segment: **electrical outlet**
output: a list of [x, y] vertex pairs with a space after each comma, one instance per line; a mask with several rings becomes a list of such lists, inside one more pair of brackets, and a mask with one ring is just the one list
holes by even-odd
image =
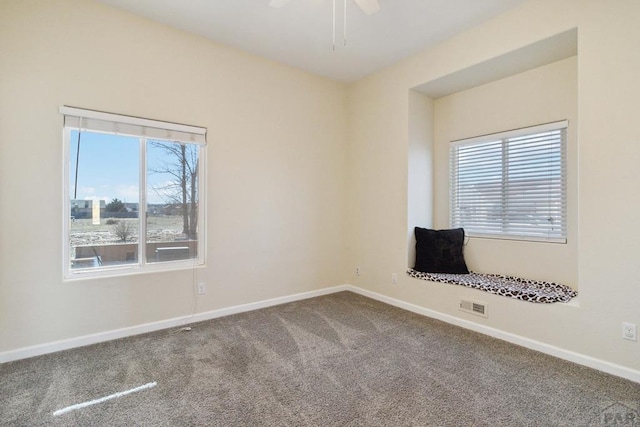
[[361, 271], [360, 267], [356, 267], [355, 271], [356, 275], [356, 276], [360, 276], [361, 275]]
[[397, 284], [398, 278], [398, 277], [396, 273], [392, 273], [391, 278], [392, 284]]
[[636, 341], [637, 341], [636, 326], [636, 324], [629, 323], [625, 322], [623, 322], [622, 327], [622, 338], [627, 340]]
[[198, 282], [197, 287], [197, 293], [201, 295], [206, 293], [206, 286], [205, 282]]

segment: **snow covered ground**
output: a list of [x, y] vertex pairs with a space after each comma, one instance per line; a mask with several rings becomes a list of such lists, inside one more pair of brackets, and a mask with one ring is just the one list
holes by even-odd
[[[73, 248], [77, 246], [88, 245], [102, 245], [123, 243], [116, 235], [115, 230], [116, 224], [107, 224], [109, 218], [102, 218], [100, 225], [93, 225], [91, 219], [75, 219], [70, 222], [70, 246]], [[159, 242], [174, 241], [183, 237], [182, 230], [183, 220], [181, 216], [149, 216], [147, 223], [147, 242]], [[133, 232], [132, 237], [127, 240], [127, 242], [138, 242], [138, 218], [132, 218], [130, 219], [113, 219], [113, 221], [124, 221], [129, 222], [132, 226]]]

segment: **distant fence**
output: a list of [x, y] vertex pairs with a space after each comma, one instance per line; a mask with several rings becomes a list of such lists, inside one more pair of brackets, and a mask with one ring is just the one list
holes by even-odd
[[[137, 262], [138, 248], [138, 243], [115, 243], [117, 244], [97, 245], [84, 245], [75, 247], [75, 256], [76, 260], [86, 260], [94, 258], [98, 255], [104, 265], [110, 265]], [[152, 242], [146, 244], [147, 262], [169, 261], [176, 260], [197, 258], [197, 240], [179, 240], [181, 241], [161, 242]], [[77, 267], [86, 266], [86, 263], [82, 264], [77, 261]]]
[[101, 218], [138, 218], [138, 212], [101, 212]]
[[[104, 219], [107, 218], [138, 218], [138, 212], [106, 212], [101, 209], [100, 217]], [[89, 219], [93, 217], [91, 212], [86, 212], [72, 212], [71, 215], [74, 219], [85, 219], [89, 218]]]

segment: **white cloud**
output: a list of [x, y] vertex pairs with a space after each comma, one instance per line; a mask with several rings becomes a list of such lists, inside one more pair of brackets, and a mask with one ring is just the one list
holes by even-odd
[[135, 185], [120, 185], [115, 188], [115, 195], [114, 197], [119, 199], [127, 203], [135, 203], [139, 202], [139, 186]]
[[164, 182], [156, 182], [151, 184], [147, 195], [148, 203], [153, 204], [161, 204], [166, 203], [171, 199], [170, 195], [171, 196], [175, 194], [175, 190], [168, 188], [174, 181], [166, 181]]

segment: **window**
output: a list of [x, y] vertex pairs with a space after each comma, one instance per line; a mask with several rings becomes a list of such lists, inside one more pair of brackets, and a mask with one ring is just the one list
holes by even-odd
[[568, 122], [564, 121], [512, 131], [452, 142], [450, 152], [450, 218], [452, 227], [463, 227], [470, 236], [558, 242], [566, 243], [566, 132]]
[[186, 267], [204, 263], [204, 200], [206, 129], [190, 126], [61, 106], [60, 111], [64, 116], [65, 167], [64, 226], [64, 271], [67, 278], [113, 275], [132, 272]]

